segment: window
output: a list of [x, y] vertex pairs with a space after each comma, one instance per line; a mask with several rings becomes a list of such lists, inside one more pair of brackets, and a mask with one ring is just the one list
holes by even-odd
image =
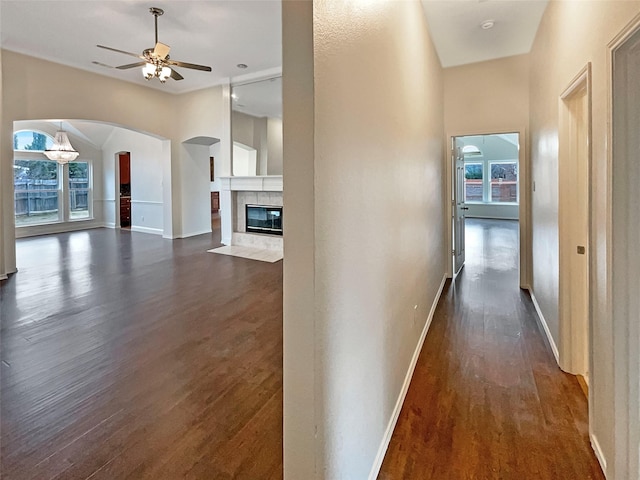
[[474, 160], [465, 162], [465, 202], [474, 203], [518, 203], [518, 162], [510, 160], [508, 161], [492, 161], [472, 159]]
[[89, 162], [75, 161], [63, 166], [47, 158], [43, 152], [53, 146], [53, 139], [47, 134], [31, 130], [22, 130], [14, 133], [13, 139], [14, 153], [14, 207], [16, 227], [24, 227], [92, 218], [91, 199], [92, 182]]
[[489, 162], [491, 175], [490, 202], [504, 203], [505, 202], [514, 203], [518, 202], [518, 175], [516, 162]]
[[465, 202], [483, 202], [483, 163], [465, 163]]
[[14, 151], [43, 151], [53, 146], [53, 138], [43, 133], [29, 130], [25, 130], [14, 133], [13, 142]]
[[69, 170], [69, 218], [72, 220], [90, 217], [89, 204], [89, 166], [87, 162], [72, 162], [68, 164]]
[[56, 222], [60, 219], [58, 190], [59, 178], [58, 163], [47, 160], [14, 160], [15, 214], [16, 226], [31, 225], [35, 224]]

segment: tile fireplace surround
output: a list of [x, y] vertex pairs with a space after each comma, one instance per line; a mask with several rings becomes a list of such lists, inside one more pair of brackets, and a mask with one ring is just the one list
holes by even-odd
[[226, 245], [234, 245], [283, 251], [283, 237], [265, 234], [246, 233], [245, 205], [250, 204], [276, 206], [283, 206], [282, 183], [282, 176], [257, 176], [253, 177], [221, 177], [221, 213], [222, 243]]

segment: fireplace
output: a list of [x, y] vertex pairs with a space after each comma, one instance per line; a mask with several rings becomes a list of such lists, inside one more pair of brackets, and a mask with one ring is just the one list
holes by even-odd
[[246, 232], [253, 233], [258, 233], [276, 235], [283, 235], [282, 222], [282, 206], [255, 205], [247, 204], [245, 208], [246, 210]]

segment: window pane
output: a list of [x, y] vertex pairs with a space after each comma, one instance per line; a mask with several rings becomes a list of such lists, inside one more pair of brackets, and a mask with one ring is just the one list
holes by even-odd
[[516, 162], [509, 162], [507, 163], [490, 163], [491, 177], [491, 202], [507, 202], [518, 203], [518, 175]]
[[14, 134], [13, 143], [14, 150], [25, 151], [43, 151], [53, 146], [53, 140], [50, 136], [40, 133], [32, 131], [19, 131]]
[[57, 162], [38, 160], [17, 160], [14, 162], [15, 212], [16, 226], [55, 222], [59, 220], [58, 201], [58, 166]]
[[482, 202], [483, 200], [483, 168], [481, 163], [465, 163], [465, 201], [468, 202], [475, 202], [473, 201]]
[[90, 214], [89, 209], [89, 172], [88, 163], [84, 162], [71, 162], [68, 164], [69, 172], [69, 214], [71, 220], [83, 218], [88, 218]]

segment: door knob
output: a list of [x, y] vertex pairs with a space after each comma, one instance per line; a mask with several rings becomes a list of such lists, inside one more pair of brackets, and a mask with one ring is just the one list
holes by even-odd
[[469, 210], [469, 207], [461, 207], [462, 210]]

